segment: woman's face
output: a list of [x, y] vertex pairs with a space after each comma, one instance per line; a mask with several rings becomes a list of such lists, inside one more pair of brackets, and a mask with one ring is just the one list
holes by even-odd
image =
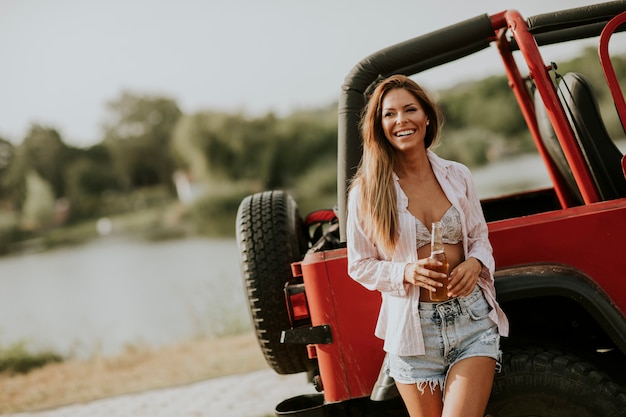
[[405, 89], [397, 88], [387, 92], [382, 101], [382, 112], [381, 114], [383, 130], [388, 140], [395, 149], [402, 152], [413, 149], [417, 146], [425, 147], [424, 140], [428, 123], [428, 119], [421, 105], [414, 95]]

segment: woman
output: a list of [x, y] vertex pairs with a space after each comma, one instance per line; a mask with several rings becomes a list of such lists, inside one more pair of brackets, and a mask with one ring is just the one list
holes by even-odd
[[[347, 229], [349, 275], [368, 289], [381, 291], [382, 303], [375, 334], [384, 340], [386, 372], [393, 378], [411, 416], [483, 416], [490, 393], [497, 361], [500, 357], [499, 338], [508, 334], [508, 321], [495, 299], [493, 275], [494, 263], [487, 227], [469, 170], [461, 164], [440, 158], [428, 149], [436, 143], [442, 122], [439, 110], [420, 86], [408, 77], [396, 75], [384, 80], [376, 87], [367, 104], [361, 125], [363, 156], [349, 194]], [[430, 224], [441, 220], [444, 224], [444, 245], [449, 266], [448, 301], [430, 302], [429, 293], [442, 284], [433, 279], [446, 277], [427, 268], [439, 263], [430, 259]]]

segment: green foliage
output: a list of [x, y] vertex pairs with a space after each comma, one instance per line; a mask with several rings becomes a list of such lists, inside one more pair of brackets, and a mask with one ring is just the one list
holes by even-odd
[[7, 170], [13, 160], [15, 151], [14, 145], [10, 142], [0, 137], [0, 175], [3, 175]]
[[151, 210], [159, 210], [171, 203], [174, 199], [167, 184], [150, 187], [144, 187], [133, 192], [115, 191], [111, 190], [103, 193], [101, 200], [102, 205], [100, 212], [102, 216], [111, 216], [123, 213], [136, 213], [137, 216], [141, 216], [141, 212]]
[[[332, 161], [336, 166], [337, 148], [336, 105], [326, 109], [327, 113], [311, 113], [307, 112], [297, 113], [285, 120], [277, 131], [272, 150], [266, 161], [266, 184], [268, 189], [281, 188], [287, 188], [293, 186], [297, 177], [308, 171], [321, 161]], [[333, 117], [332, 125], [329, 120], [330, 113]]]
[[[299, 111], [280, 118], [272, 113], [257, 117], [219, 111], [203, 111], [183, 115], [174, 99], [166, 97], [123, 92], [106, 106], [108, 111], [101, 143], [86, 149], [68, 147], [54, 127], [33, 125], [21, 144], [15, 146], [0, 137], [0, 251], [5, 251], [13, 241], [43, 233], [50, 242], [79, 241], [93, 232], [92, 220], [102, 216], [133, 215], [148, 212], [134, 226], [121, 229], [132, 233], [140, 228], [186, 230], [191, 222], [194, 233], [232, 235], [235, 212], [242, 198], [251, 193], [272, 189], [284, 189], [293, 194], [303, 214], [322, 208], [330, 208], [336, 203], [337, 159], [337, 103], [317, 109]], [[503, 156], [527, 151], [535, 148], [505, 76], [493, 76], [478, 81], [465, 83], [437, 92], [439, 104], [445, 115], [442, 143], [434, 150], [442, 156], [472, 166], [483, 164]], [[596, 49], [591, 47], [576, 58], [566, 62], [557, 62], [559, 74], [577, 70], [585, 74], [597, 90], [601, 111], [609, 132], [614, 137], [622, 137], [624, 132], [618, 119], [599, 64]], [[183, 172], [202, 193], [189, 208], [175, 201], [173, 177]], [[76, 227], [77, 233], [65, 239], [51, 227], [58, 218], [58, 201], [69, 201], [69, 225]], [[613, 65], [623, 84], [626, 77], [626, 56], [613, 56]]]
[[172, 154], [176, 165], [187, 172], [193, 178], [203, 178], [209, 175], [208, 163], [204, 154], [198, 151], [202, 147], [197, 142], [202, 135], [202, 114], [197, 113], [190, 115], [182, 115], [175, 127], [172, 136], [172, 140], [170, 145]]
[[229, 193], [221, 194], [207, 195], [197, 200], [193, 205], [191, 211], [191, 217], [193, 222], [197, 229], [198, 233], [207, 235], [218, 236], [230, 236], [234, 234], [235, 221], [237, 210], [241, 201], [247, 194], [244, 190], [236, 189]]
[[116, 182], [111, 171], [108, 167], [95, 164], [84, 157], [73, 162], [67, 169], [67, 193], [68, 197], [71, 202], [72, 212], [72, 221], [102, 215], [101, 196], [108, 189], [115, 188], [110, 186]]
[[39, 176], [46, 179], [50, 184], [55, 197], [59, 198], [64, 196], [65, 188], [64, 168], [68, 160], [69, 154], [69, 149], [63, 142], [59, 134], [56, 130], [37, 125], [33, 125], [20, 148], [23, 157], [27, 162], [27, 166], [37, 172]]
[[461, 130], [452, 130], [448, 132], [440, 143], [434, 150], [438, 154], [444, 158], [454, 160], [470, 166], [486, 164], [488, 160], [489, 151], [490, 147], [497, 148], [500, 144], [499, 138], [491, 132], [487, 130], [476, 128]]
[[188, 171], [193, 179], [203, 179], [240, 181], [245, 180], [254, 182], [267, 189], [271, 189], [291, 186], [296, 178], [316, 163], [319, 159], [336, 158], [336, 105], [316, 112], [299, 112], [280, 120], [271, 113], [263, 117], [250, 119], [238, 114], [229, 114], [218, 112], [204, 112], [182, 117], [174, 133], [173, 146], [177, 162]]
[[[183, 117], [174, 132], [173, 141], [173, 149], [178, 162], [184, 167], [188, 169], [194, 178], [203, 179], [208, 177], [217, 178], [230, 178], [236, 180], [240, 174], [241, 165], [235, 165], [237, 156], [244, 157], [249, 147], [254, 147], [256, 141], [254, 128], [240, 115], [230, 114], [219, 112], [203, 112]], [[247, 142], [246, 147], [243, 142]]]
[[34, 171], [30, 171], [26, 177], [26, 187], [27, 191], [22, 213], [22, 217], [21, 221], [26, 229], [34, 229], [47, 228], [53, 225], [55, 210], [55, 200], [54, 193], [49, 183], [43, 179]]
[[104, 125], [105, 135], [104, 144], [109, 150], [112, 156], [114, 171], [118, 176], [118, 182], [127, 189], [170, 183], [174, 168], [173, 160], [170, 151], [170, 142], [173, 131], [181, 113], [175, 101], [166, 97], [137, 95], [129, 92], [124, 92], [121, 97], [108, 103], [108, 107], [111, 120]]
[[468, 128], [481, 128], [488, 131], [497, 132], [506, 136], [513, 136], [518, 135], [527, 130], [522, 114], [508, 85], [508, 79], [504, 76], [492, 76], [477, 82], [456, 87], [442, 92], [439, 102], [445, 116], [446, 125], [453, 129]]
[[315, 210], [324, 209], [331, 209], [336, 205], [337, 199], [337, 164], [335, 159], [328, 158], [319, 160], [315, 165], [298, 177], [294, 186], [290, 191], [295, 199], [302, 214], [305, 215]]
[[13, 243], [20, 238], [19, 226], [19, 218], [18, 213], [7, 211], [0, 211], [0, 255], [9, 252]]
[[84, 151], [80, 151], [66, 168], [66, 194], [71, 204], [72, 210], [72, 220], [75, 221], [96, 216], [100, 216], [106, 214], [106, 208], [102, 204], [103, 197], [107, 192], [119, 191], [121, 187], [115, 174], [112, 169], [112, 159], [107, 148], [98, 145]]
[[0, 373], [7, 373], [11, 374], [26, 373], [34, 369], [42, 367], [48, 364], [63, 361], [63, 357], [55, 353], [48, 351], [33, 353], [28, 350], [24, 342], [17, 342], [5, 348], [0, 347]]
[[[22, 199], [19, 196], [20, 187], [15, 181], [17, 178], [13, 174], [15, 171], [14, 167], [16, 166], [15, 159], [16, 149], [14, 145], [5, 139], [0, 138], [0, 199], [5, 201], [12, 206], [17, 206]], [[17, 183], [21, 182], [18, 179]]]

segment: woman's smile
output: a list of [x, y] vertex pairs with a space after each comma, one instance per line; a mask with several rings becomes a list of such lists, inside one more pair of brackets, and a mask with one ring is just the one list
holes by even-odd
[[403, 130], [395, 133], [394, 135], [398, 137], [402, 137], [409, 136], [415, 133], [415, 131], [414, 129], [411, 129], [407, 130]]

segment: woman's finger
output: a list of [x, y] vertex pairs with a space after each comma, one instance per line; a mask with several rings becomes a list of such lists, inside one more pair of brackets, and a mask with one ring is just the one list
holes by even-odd
[[450, 283], [448, 286], [449, 291], [447, 292], [452, 296], [463, 296], [469, 294], [473, 288], [476, 282], [475, 278], [470, 274], [464, 273], [464, 271], [454, 270], [452, 276]]
[[437, 287], [438, 289], [444, 285], [434, 280], [423, 274], [424, 273], [428, 273], [433, 271], [425, 269], [416, 269], [414, 273], [414, 278], [415, 284], [430, 291], [435, 291]]

